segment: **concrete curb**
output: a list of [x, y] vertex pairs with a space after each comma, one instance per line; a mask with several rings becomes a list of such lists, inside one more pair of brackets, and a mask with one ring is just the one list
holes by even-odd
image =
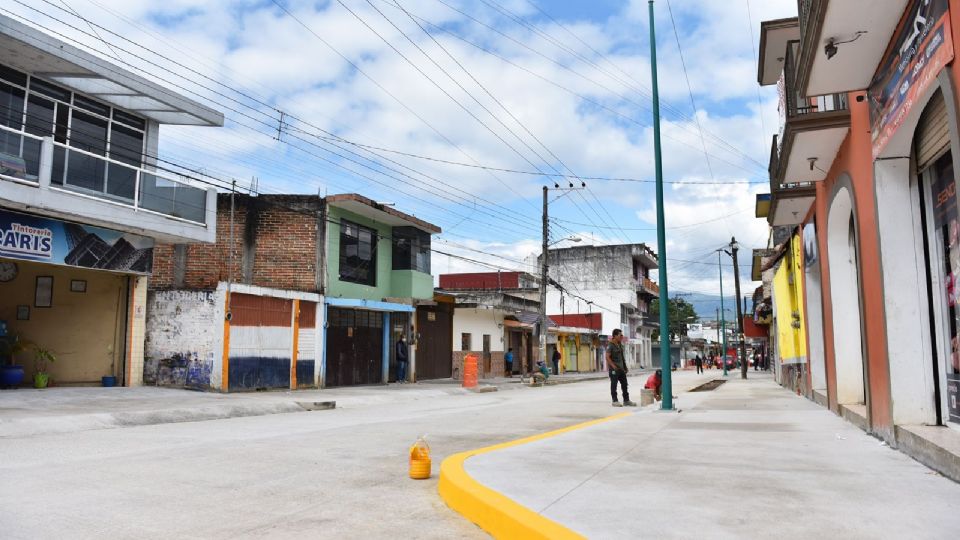
[[67, 433], [80, 431], [187, 422], [213, 420], [252, 416], [259, 416], [297, 412], [308, 412], [305, 408], [295, 402], [249, 403], [237, 404], [114, 413], [101, 413], [30, 418], [0, 423], [0, 439], [6, 438]]
[[525, 438], [483, 448], [459, 453], [448, 457], [441, 463], [438, 492], [448, 506], [496, 538], [553, 539], [583, 539], [583, 536], [539, 514], [473, 479], [464, 468], [465, 461], [471, 457], [556, 436], [565, 433], [628, 416], [633, 412], [626, 412], [582, 423]]

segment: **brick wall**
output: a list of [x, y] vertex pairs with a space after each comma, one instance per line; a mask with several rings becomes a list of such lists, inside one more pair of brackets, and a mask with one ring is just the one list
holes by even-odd
[[253, 267], [253, 285], [281, 289], [303, 291], [316, 291], [317, 249], [317, 221], [318, 201], [316, 197], [308, 198], [297, 196], [269, 196], [265, 199], [274, 204], [262, 205], [258, 217], [256, 252]]
[[231, 255], [233, 282], [280, 289], [315, 292], [317, 288], [317, 213], [320, 208], [320, 199], [315, 196], [262, 195], [257, 197], [236, 194], [234, 203], [233, 240], [231, 244], [230, 195], [221, 193], [218, 197], [217, 244], [193, 244], [182, 246], [159, 244], [154, 248], [154, 268], [150, 285], [152, 289], [183, 289], [206, 290], [216, 289], [218, 282], [229, 280], [231, 273]]

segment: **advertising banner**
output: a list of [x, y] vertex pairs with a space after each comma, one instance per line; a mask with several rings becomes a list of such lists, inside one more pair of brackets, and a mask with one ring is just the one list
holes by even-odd
[[152, 267], [153, 239], [97, 227], [72, 223], [45, 217], [0, 210], [0, 257], [77, 267], [143, 274], [150, 274]]
[[957, 281], [960, 277], [960, 226], [955, 183], [952, 162], [948, 159], [941, 159], [935, 165], [935, 174], [931, 183], [934, 225], [938, 240], [942, 245], [942, 261], [945, 278], [943, 293], [947, 306], [947, 313], [949, 318], [950, 354], [946, 363], [946, 394], [950, 421], [960, 422], [960, 336], [957, 331], [960, 327], [960, 289], [957, 285]]
[[911, 0], [905, 12], [905, 23], [899, 28], [868, 89], [872, 137], [872, 153], [875, 160], [912, 109], [918, 97], [928, 89], [944, 66], [953, 59], [954, 55], [948, 12], [948, 0]]

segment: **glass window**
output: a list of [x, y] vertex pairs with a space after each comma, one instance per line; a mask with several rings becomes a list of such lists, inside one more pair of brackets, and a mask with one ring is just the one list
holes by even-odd
[[110, 107], [92, 99], [83, 96], [79, 94], [74, 94], [74, 106], [108, 118], [110, 117]]
[[472, 334], [468, 333], [461, 333], [461, 351], [472, 351]]
[[393, 252], [392, 269], [397, 270], [414, 270], [430, 274], [430, 234], [413, 227], [395, 227], [392, 232], [393, 238]]
[[117, 109], [113, 109], [113, 119], [118, 122], [121, 122], [127, 125], [142, 131], [145, 130], [145, 122], [143, 119], [127, 113]]
[[[19, 131], [22, 127], [23, 108], [25, 95], [24, 91], [0, 82], [0, 124]], [[0, 152], [9, 156], [21, 157], [21, 141], [22, 137], [11, 132], [0, 130]]]
[[[143, 133], [124, 127], [120, 124], [114, 123], [111, 128], [109, 158], [139, 168], [142, 159]], [[107, 192], [115, 196], [129, 199], [133, 199], [136, 186], [136, 169], [113, 163], [109, 163], [107, 173]]]
[[364, 284], [372, 286], [376, 284], [376, 247], [377, 235], [375, 230], [341, 219], [340, 250], [340, 280]]
[[0, 78], [21, 87], [27, 87], [27, 77], [24, 73], [0, 64]]
[[[69, 146], [101, 156], [106, 155], [107, 135], [107, 121], [74, 109], [70, 127]], [[76, 152], [70, 152], [67, 161], [67, 171], [66, 184], [73, 186], [100, 192], [104, 191], [105, 174], [106, 162], [93, 156]]]
[[[145, 120], [130, 113], [113, 109], [107, 104], [52, 83], [25, 74], [0, 64], [0, 79], [11, 83], [0, 82], [0, 124], [41, 137], [53, 136], [54, 142], [114, 160], [130, 167], [111, 162], [83, 153], [70, 151], [62, 146], [54, 146], [51, 183], [60, 186], [65, 185], [94, 191], [132, 202], [135, 197], [137, 170], [143, 162]], [[153, 178], [150, 186], [140, 187], [154, 207], [170, 208], [174, 215], [202, 222], [205, 217], [205, 190], [186, 186], [168, 185], [166, 180]], [[37, 179], [42, 142], [0, 130], [0, 157], [5, 153], [8, 166], [17, 166], [15, 157], [22, 157], [27, 179]], [[26, 101], [26, 119], [24, 123], [24, 101]], [[27, 87], [26, 91], [13, 85]]]
[[70, 91], [56, 85], [34, 78], [32, 78], [30, 82], [30, 90], [33, 92], [37, 92], [45, 95], [49, 97], [65, 103], [70, 103], [71, 92]]

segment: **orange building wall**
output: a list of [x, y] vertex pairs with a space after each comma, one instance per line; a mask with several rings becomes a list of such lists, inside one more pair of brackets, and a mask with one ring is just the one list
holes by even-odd
[[893, 435], [889, 372], [886, 342], [883, 290], [879, 252], [878, 226], [876, 218], [869, 113], [866, 99], [859, 103], [856, 96], [865, 96], [865, 91], [849, 94], [851, 114], [850, 131], [842, 144], [825, 180], [817, 185], [816, 212], [818, 235], [818, 247], [821, 257], [825, 351], [829, 407], [839, 413], [837, 404], [833, 317], [830, 293], [831, 288], [826, 235], [828, 213], [832, 194], [839, 177], [845, 173], [851, 178], [855, 218], [857, 228], [863, 326], [863, 340], [867, 361], [865, 376], [868, 380], [869, 411], [872, 430], [891, 439]]

